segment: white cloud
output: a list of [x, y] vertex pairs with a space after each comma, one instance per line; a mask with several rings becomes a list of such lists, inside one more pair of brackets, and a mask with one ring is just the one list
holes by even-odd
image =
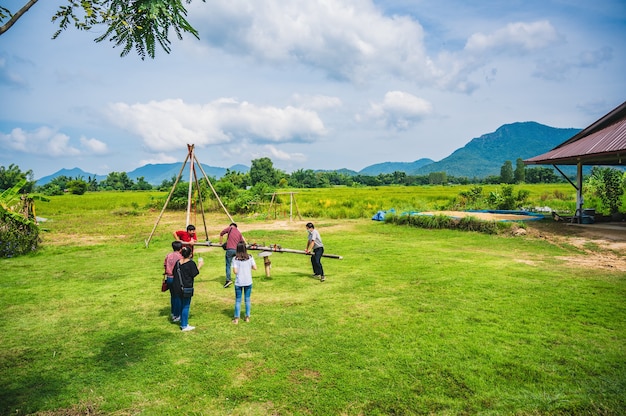
[[331, 78], [359, 83], [369, 82], [370, 78], [390, 71], [403, 78], [424, 81], [433, 79], [432, 64], [426, 55], [423, 43], [424, 35], [422, 25], [407, 16], [386, 16], [369, 0], [346, 0], [329, 2], [325, 0], [296, 0], [287, 2], [276, 0], [252, 2], [241, 0], [225, 0], [212, 3], [211, 8], [199, 7], [194, 12], [202, 16], [202, 39], [233, 54], [249, 54], [259, 61], [276, 64], [297, 63], [323, 71]]
[[504, 52], [508, 54], [514, 54], [525, 53], [544, 48], [557, 42], [562, 38], [548, 20], [527, 23], [523, 22], [510, 23], [505, 27], [490, 34], [477, 33], [470, 36], [465, 46], [465, 51], [471, 53], [500, 52]]
[[245, 54], [261, 62], [281, 66], [297, 64], [316, 69], [333, 79], [349, 81], [356, 84], [372, 84], [382, 77], [408, 81], [421, 86], [433, 86], [444, 90], [471, 94], [480, 85], [469, 79], [470, 74], [490, 62], [498, 55], [517, 56], [539, 50], [560, 42], [563, 38], [548, 20], [510, 23], [490, 33], [475, 33], [469, 37], [463, 50], [440, 50], [436, 56], [429, 56], [424, 45], [424, 29], [418, 21], [408, 15], [385, 15], [373, 2], [366, 0], [296, 0], [288, 2], [273, 0], [251, 2], [240, 0], [213, 1], [211, 8], [197, 6], [193, 14], [202, 21], [201, 38], [212, 46], [222, 49], [234, 55]]
[[234, 55], [245, 54], [261, 62], [282, 66], [295, 63], [320, 70], [332, 79], [348, 81], [357, 84], [371, 84], [381, 77], [395, 78], [422, 86], [435, 87], [445, 91], [471, 93], [480, 86], [469, 78], [472, 73], [495, 59], [498, 55], [517, 56], [542, 49], [561, 41], [562, 37], [548, 20], [509, 23], [491, 33], [475, 33], [468, 37], [463, 50], [440, 50], [436, 56], [429, 56], [424, 45], [424, 29], [418, 21], [407, 15], [386, 15], [370, 0], [295, 0], [287, 2], [272, 0], [253, 2], [241, 0], [225, 0], [212, 3], [210, 10], [199, 6], [194, 12], [202, 22], [203, 32], [200, 38]]
[[322, 95], [308, 95], [294, 94], [292, 98], [294, 102], [300, 108], [311, 110], [323, 110], [336, 108], [342, 106], [342, 100], [338, 97]]
[[544, 79], [554, 81], [561, 81], [567, 78], [570, 73], [575, 70], [582, 69], [596, 68], [604, 63], [611, 61], [613, 57], [613, 50], [609, 47], [603, 47], [602, 49], [581, 52], [575, 59], [549, 59], [538, 60], [533, 76]]
[[372, 103], [369, 110], [368, 117], [384, 121], [385, 125], [400, 130], [406, 130], [412, 127], [416, 123], [429, 116], [433, 112], [432, 104], [426, 100], [402, 91], [391, 91], [386, 93], [382, 102], [378, 103]]
[[133, 104], [117, 103], [110, 106], [109, 112], [111, 122], [141, 137], [149, 150], [165, 152], [181, 148], [186, 144], [194, 144], [199, 147], [231, 143], [243, 140], [250, 140], [262, 143], [273, 142], [277, 143], [298, 142], [307, 142], [324, 135], [326, 131], [323, 122], [315, 112], [288, 106], [282, 108], [270, 106], [257, 106], [248, 102], [240, 102], [231, 98], [222, 98], [203, 105], [187, 104], [181, 98], [161, 101], [151, 101], [145, 104]]
[[274, 146], [270, 145], [265, 145], [262, 152], [257, 152], [252, 155], [256, 158], [263, 157], [268, 157], [273, 160], [296, 162], [301, 162], [306, 160], [306, 156], [301, 153], [289, 153], [278, 149]]
[[159, 153], [154, 155], [154, 157], [147, 159], [140, 160], [138, 164], [139, 166], [143, 166], [148, 164], [152, 164], [175, 163], [180, 161], [178, 157], [175, 157], [171, 155], [163, 153]]
[[543, 21], [510, 23], [503, 27], [487, 34], [481, 33], [474, 33], [468, 39], [463, 50], [457, 52], [442, 50], [435, 60], [436, 76], [435, 83], [439, 89], [469, 94], [478, 89], [480, 84], [470, 79], [471, 75], [482, 68], [490, 66], [489, 74], [484, 80], [487, 85], [494, 82], [500, 55], [514, 58], [526, 55], [540, 50], [544, 50], [562, 41], [562, 37], [556, 30], [549, 21]]
[[9, 150], [17, 151], [26, 154], [41, 155], [45, 155], [53, 157], [60, 157], [75, 156], [81, 153], [79, 149], [70, 145], [70, 137], [51, 128], [44, 126], [32, 131], [26, 131], [20, 128], [15, 128], [8, 134], [0, 133], [0, 147]]
[[0, 85], [6, 85], [10, 87], [18, 88], [22, 88], [27, 87], [27, 83], [20, 74], [12, 70], [7, 58], [4, 53], [0, 53]]
[[108, 149], [107, 144], [101, 141], [94, 138], [89, 139], [83, 136], [80, 140], [82, 147], [86, 149], [87, 153], [94, 154], [108, 154]]

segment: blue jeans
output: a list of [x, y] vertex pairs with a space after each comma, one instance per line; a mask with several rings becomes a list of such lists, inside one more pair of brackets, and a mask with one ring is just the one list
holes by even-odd
[[323, 268], [321, 263], [321, 259], [324, 252], [324, 248], [323, 247], [319, 247], [315, 249], [314, 248], [311, 258], [311, 260], [313, 271], [315, 275], [324, 276], [324, 273]]
[[236, 254], [236, 250], [234, 249], [227, 249], [225, 255], [225, 265], [226, 281], [231, 281], [231, 269], [232, 261]]
[[235, 293], [236, 297], [235, 304], [234, 318], [239, 318], [241, 309], [242, 291], [244, 295], [245, 309], [245, 316], [248, 317], [250, 316], [251, 303], [250, 299], [252, 290], [252, 285], [247, 286], [235, 286]]
[[181, 314], [181, 306], [182, 308], [180, 297], [173, 294], [172, 289], [174, 281], [173, 277], [167, 277], [167, 285], [170, 292], [171, 314], [172, 317], [179, 317]]
[[181, 297], [183, 298], [179, 298], [181, 301], [181, 307], [182, 305], [181, 313], [180, 317], [181, 315], [180, 325], [181, 329], [185, 328], [188, 324], [189, 314], [190, 309], [191, 297], [187, 298]]

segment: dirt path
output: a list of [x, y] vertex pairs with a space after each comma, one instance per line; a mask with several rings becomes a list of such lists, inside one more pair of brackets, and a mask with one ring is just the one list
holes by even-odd
[[560, 246], [573, 246], [584, 252], [580, 255], [563, 257], [562, 259], [570, 262], [573, 266], [618, 271], [626, 273], [626, 224], [613, 225], [607, 224], [581, 225], [558, 222], [539, 221], [527, 223], [528, 236], [545, 239], [551, 243]]

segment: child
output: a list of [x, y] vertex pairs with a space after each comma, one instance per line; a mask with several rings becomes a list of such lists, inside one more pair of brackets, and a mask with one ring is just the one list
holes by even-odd
[[237, 244], [235, 257], [233, 260], [233, 270], [236, 276], [235, 281], [235, 293], [236, 297], [233, 324], [238, 324], [240, 315], [242, 295], [243, 291], [245, 304], [245, 322], [250, 322], [250, 309], [251, 305], [250, 298], [252, 290], [252, 270], [257, 270], [257, 267], [254, 258], [247, 253], [246, 244], [242, 240]]

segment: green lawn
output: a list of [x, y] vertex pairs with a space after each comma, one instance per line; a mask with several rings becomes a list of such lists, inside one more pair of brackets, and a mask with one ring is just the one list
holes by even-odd
[[[620, 415], [626, 407], [626, 276], [618, 272], [574, 266], [563, 258], [586, 255], [569, 245], [555, 246], [543, 239], [400, 227], [364, 219], [305, 218], [293, 228], [256, 219], [236, 218], [247, 240], [302, 250], [306, 242], [305, 222], [312, 219], [324, 239], [327, 253], [343, 255], [343, 260], [323, 259], [327, 282], [313, 280], [308, 256], [273, 253], [271, 278], [265, 277], [259, 256], [252, 298], [252, 322], [232, 325], [234, 290], [223, 288], [224, 251], [215, 247], [200, 252], [206, 263], [197, 279], [189, 323], [198, 329], [184, 334], [168, 321], [169, 295], [159, 291], [163, 259], [170, 249], [171, 231], [185, 225], [184, 212], [165, 214], [148, 248], [144, 244], [160, 213], [143, 209], [151, 193], [97, 193], [66, 199], [59, 197], [37, 207], [39, 216], [47, 218], [41, 251], [27, 256], [0, 260], [3, 273], [0, 295], [2, 310], [0, 352], [0, 415], [61, 414], [336, 415], [490, 414], [495, 415]], [[207, 220], [211, 240], [229, 222], [225, 215], [211, 214]]]

